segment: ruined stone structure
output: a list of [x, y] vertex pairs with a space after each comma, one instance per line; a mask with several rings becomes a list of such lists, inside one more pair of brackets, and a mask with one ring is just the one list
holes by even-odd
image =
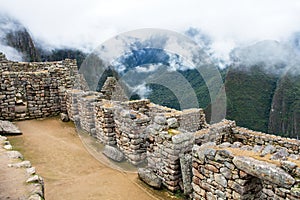
[[[224, 120], [218, 123], [210, 125], [206, 123], [204, 111], [200, 109], [191, 109], [179, 111], [154, 104], [147, 100], [128, 101], [117, 82], [114, 78], [109, 78], [100, 93], [88, 91], [86, 87], [74, 84], [74, 77], [82, 79], [77, 74], [74, 61], [68, 60], [50, 63], [15, 63], [8, 61], [0, 56], [1, 74], [1, 96], [0, 100], [1, 118], [13, 120], [50, 116], [63, 112], [82, 129], [103, 144], [111, 147], [108, 152], [121, 152], [127, 161], [137, 166], [144, 163], [147, 167], [139, 170], [139, 177], [150, 185], [156, 188], [165, 187], [172, 192], [183, 191], [186, 196], [193, 199], [300, 199], [300, 163], [299, 159], [300, 141], [266, 134], [249, 130], [241, 127], [237, 127], [234, 121]], [[25, 84], [20, 84], [20, 80], [26, 81], [25, 94], [22, 101], [27, 103], [25, 114], [19, 115], [16, 110], [17, 104], [17, 91]], [[20, 66], [31, 66], [22, 73]], [[39, 81], [34, 83], [33, 79]]]
[[6, 60], [4, 55], [0, 54], [0, 78], [1, 82], [0, 99], [0, 119], [9, 120], [19, 120], [37, 118], [53, 116], [66, 111], [65, 89], [73, 87], [75, 79], [78, 73], [76, 61], [67, 59], [63, 61], [42, 63], [44, 62], [29, 63], [23, 62], [14, 62]]

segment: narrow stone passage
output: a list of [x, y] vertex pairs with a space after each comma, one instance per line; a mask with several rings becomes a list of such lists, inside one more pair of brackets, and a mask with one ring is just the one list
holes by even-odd
[[[31, 161], [36, 168], [38, 173], [44, 178], [45, 184], [45, 198], [48, 200], [55, 200], [60, 199], [69, 200], [84, 200], [103, 199], [107, 200], [128, 199], [132, 200], [139, 199], [147, 200], [158, 198], [151, 194], [150, 189], [139, 187], [140, 183], [136, 174], [129, 174], [120, 172], [112, 169], [102, 164], [95, 159], [86, 151], [79, 138], [72, 123], [64, 123], [55, 118], [48, 118], [50, 119], [39, 120], [21, 121], [16, 123], [19, 128], [23, 132], [23, 136], [15, 136], [9, 138], [14, 147], [22, 153], [26, 159]], [[158, 199], [166, 199], [162, 197]]]

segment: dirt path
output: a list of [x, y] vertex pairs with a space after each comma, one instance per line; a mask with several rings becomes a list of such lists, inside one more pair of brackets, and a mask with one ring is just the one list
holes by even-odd
[[145, 189], [141, 187], [136, 174], [128, 174], [117, 171], [107, 167], [99, 162], [90, 155], [83, 146], [76, 132], [72, 123], [64, 123], [54, 118], [42, 120], [35, 120], [16, 122], [17, 125], [24, 135], [15, 137], [9, 139], [15, 148], [21, 152], [27, 160], [31, 161], [32, 165], [36, 167], [38, 173], [44, 178], [45, 184], [45, 198], [48, 200], [91, 200], [95, 199], [112, 200], [140, 200], [144, 200], [157, 199], [151, 193], [150, 189]]
[[16, 169], [17, 168], [9, 168], [8, 165], [9, 164], [13, 163], [13, 159], [9, 159], [7, 155], [7, 151], [3, 148], [1, 144], [0, 145], [0, 194], [0, 198], [1, 200], [12, 199], [20, 199], [24, 198], [25, 200], [26, 195], [30, 192], [28, 187], [25, 187], [24, 183], [25, 181], [28, 177], [26, 177], [25, 170], [20, 168]]

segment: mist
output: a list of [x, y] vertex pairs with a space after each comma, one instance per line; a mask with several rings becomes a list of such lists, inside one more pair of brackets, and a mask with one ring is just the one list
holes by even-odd
[[23, 55], [15, 49], [9, 46], [8, 45], [6, 42], [6, 38], [7, 34], [13, 31], [18, 31], [24, 29], [24, 27], [16, 20], [7, 15], [0, 13], [0, 52], [4, 52], [6, 56], [7, 59], [17, 61], [22, 61], [23, 59]]
[[69, 0], [63, 1], [55, 0], [49, 1], [27, 0], [29, 1], [16, 0], [12, 1], [0, 0], [1, 5], [0, 12], [5, 12], [16, 18], [29, 29], [34, 37], [54, 47], [64, 47], [77, 48], [89, 52], [106, 40], [116, 35], [126, 31], [143, 28], [159, 28], [168, 29], [182, 33], [192, 27], [198, 28], [209, 34], [212, 40], [212, 46], [218, 55], [223, 56], [228, 56], [229, 51], [238, 45], [261, 40], [283, 40], [293, 33], [300, 30], [300, 2], [296, 0], [252, 0], [240, 1], [236, 0], [220, 1], [214, 0], [210, 1], [198, 0], [192, 0], [188, 2], [177, 0], [171, 2], [154, 0], [150, 2], [148, 1], [132, 0], [122, 1], [118, 0], [106, 1], [100, 1], [92, 0], [87, 2], [80, 0]]

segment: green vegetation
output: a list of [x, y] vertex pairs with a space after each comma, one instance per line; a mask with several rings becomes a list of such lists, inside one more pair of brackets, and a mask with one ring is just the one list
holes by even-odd
[[288, 137], [292, 137], [296, 138], [300, 136], [300, 79], [300, 75], [296, 76], [296, 75], [287, 74], [281, 78], [278, 82], [276, 90], [273, 98], [272, 105], [272, 109], [270, 113], [269, 132], [274, 134]]
[[239, 126], [243, 126], [254, 130], [266, 132], [268, 131], [268, 126], [269, 116], [272, 100], [273, 95], [276, 88], [277, 77], [266, 74], [259, 66], [255, 66], [247, 71], [243, 71], [236, 69], [230, 68], [226, 77], [225, 84], [227, 99], [227, 118], [235, 120]]

